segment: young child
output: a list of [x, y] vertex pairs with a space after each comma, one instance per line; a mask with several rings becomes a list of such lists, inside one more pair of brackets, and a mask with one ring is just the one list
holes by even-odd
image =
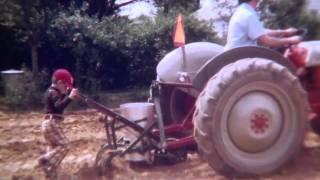
[[47, 178], [52, 179], [57, 179], [57, 169], [69, 150], [68, 145], [68, 140], [64, 134], [62, 129], [63, 115], [64, 110], [72, 100], [73, 100], [77, 97], [78, 93], [77, 89], [73, 89], [73, 78], [71, 74], [68, 70], [64, 69], [58, 69], [53, 73], [52, 78], [52, 83], [46, 92], [45, 97], [45, 110], [46, 114], [43, 121], [42, 126], [42, 132], [47, 143], [49, 147], [46, 153], [39, 158], [39, 164], [43, 169], [45, 173]]

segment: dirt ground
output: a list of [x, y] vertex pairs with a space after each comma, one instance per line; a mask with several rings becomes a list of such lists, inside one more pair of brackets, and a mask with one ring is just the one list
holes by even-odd
[[[96, 152], [100, 146], [105, 140], [105, 133], [102, 124], [97, 119], [97, 113], [93, 110], [77, 111], [67, 112], [65, 121], [64, 129], [71, 143], [72, 149], [62, 163], [60, 179], [88, 179], [92, 180], [107, 179], [118, 179], [122, 180], [131, 179], [147, 180], [152, 179], [181, 179], [185, 180], [204, 179], [211, 179], [218, 180], [227, 178], [217, 173], [208, 166], [206, 162], [202, 161], [196, 153], [189, 153], [187, 161], [173, 165], [163, 165], [148, 167], [133, 167], [123, 160], [116, 160], [115, 169], [112, 173], [113, 176], [105, 177], [97, 176], [93, 168], [93, 164]], [[45, 150], [45, 145], [40, 130], [43, 115], [39, 112], [19, 113], [0, 112], [0, 179], [3, 180], [11, 179], [16, 180], [20, 179], [31, 180], [38, 180], [44, 179], [44, 175], [37, 165], [37, 157]], [[320, 138], [316, 135], [309, 132], [306, 137], [304, 149], [300, 156], [292, 164], [276, 174], [265, 177], [257, 178], [266, 180], [291, 179], [311, 179], [320, 179]]]

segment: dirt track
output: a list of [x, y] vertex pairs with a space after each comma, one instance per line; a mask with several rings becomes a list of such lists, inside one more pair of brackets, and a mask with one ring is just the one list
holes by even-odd
[[[204, 179], [227, 179], [224, 177], [214, 172], [204, 161], [200, 160], [196, 153], [192, 153], [188, 155], [188, 161], [177, 164], [168, 166], [163, 165], [152, 167], [133, 167], [123, 160], [117, 161], [115, 169], [113, 172], [113, 177], [97, 177], [92, 167], [95, 155], [99, 147], [105, 140], [104, 130], [102, 124], [96, 120], [97, 116], [96, 112], [92, 110], [85, 111], [77, 111], [67, 113], [64, 126], [67, 136], [71, 142], [71, 146], [72, 150], [68, 154], [62, 164], [60, 179], [88, 179], [92, 180], [97, 179], [154, 179], [181, 179], [185, 180]], [[42, 119], [42, 113], [5, 113], [0, 111], [0, 179], [25, 179], [32, 180], [44, 179], [44, 175], [38, 167], [36, 159], [44, 149], [44, 145], [40, 130], [40, 126]], [[304, 152], [290, 166], [282, 170], [280, 173], [271, 175], [267, 177], [261, 177], [258, 179], [300, 179], [320, 179], [320, 138], [312, 133], [308, 133], [306, 138]]]

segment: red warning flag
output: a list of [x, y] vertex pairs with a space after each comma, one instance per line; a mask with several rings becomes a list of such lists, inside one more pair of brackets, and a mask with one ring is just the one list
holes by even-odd
[[185, 34], [184, 29], [183, 18], [181, 14], [179, 14], [176, 19], [175, 28], [175, 29], [173, 33], [173, 42], [175, 47], [179, 47], [184, 45], [185, 43]]

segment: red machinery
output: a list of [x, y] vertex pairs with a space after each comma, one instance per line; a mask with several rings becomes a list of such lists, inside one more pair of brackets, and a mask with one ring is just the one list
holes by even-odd
[[[188, 113], [177, 122], [175, 123], [164, 121], [160, 103], [160, 94], [159, 90], [162, 88], [166, 88], [177, 87], [187, 89], [187, 90], [192, 88], [191, 84], [173, 83], [175, 84], [167, 83], [161, 83], [154, 81], [151, 86], [151, 97], [155, 105], [157, 119], [151, 122], [147, 122], [147, 127], [141, 127], [138, 123], [142, 121], [146, 121], [146, 119], [139, 119], [133, 122], [122, 115], [110, 109], [88, 97], [81, 95], [81, 99], [89, 105], [105, 115], [105, 117], [100, 121], [104, 123], [107, 137], [107, 144], [102, 145], [96, 156], [96, 165], [102, 172], [109, 167], [110, 167], [112, 159], [118, 156], [121, 157], [131, 153], [138, 153], [142, 155], [148, 155], [148, 159], [142, 159], [146, 163], [152, 164], [159, 163], [174, 163], [186, 160], [188, 150], [195, 149], [196, 145], [192, 135], [193, 124], [192, 123], [192, 118], [194, 107], [194, 103], [195, 99], [186, 97], [185, 102], [189, 103], [185, 104], [184, 111]], [[123, 137], [119, 138], [116, 132], [126, 128], [130, 128], [140, 134], [134, 140], [130, 141]]]
[[[216, 170], [228, 176], [254, 176], [268, 174], [278, 170], [296, 156], [303, 144], [306, 123], [309, 115], [313, 113], [312, 127], [316, 130], [318, 129], [320, 109], [320, 41], [302, 42], [298, 46], [288, 48], [285, 56], [273, 50], [261, 47], [242, 47], [223, 52], [223, 48], [217, 44], [201, 42], [189, 44], [182, 48], [178, 48], [166, 55], [159, 63], [157, 69], [157, 80], [152, 83], [150, 93], [150, 100], [155, 106], [155, 120], [148, 122], [146, 127], [142, 127], [136, 122], [131, 121], [121, 115], [86, 97], [82, 97], [87, 103], [106, 115], [104, 121], [108, 143], [102, 146], [96, 157], [96, 164], [99, 168], [104, 169], [109, 166], [114, 157], [137, 153], [148, 157], [145, 161], [149, 163], [166, 162], [174, 163], [186, 159], [188, 150], [197, 147], [202, 157]], [[139, 134], [135, 139], [118, 138], [116, 132], [123, 128], [130, 128]]]
[[297, 75], [304, 87], [308, 94], [308, 98], [312, 110], [312, 114], [310, 116], [311, 126], [315, 133], [320, 134], [320, 116], [319, 118], [320, 112], [320, 58], [319, 49], [320, 47], [318, 41], [312, 41], [310, 42], [305, 42], [298, 45], [288, 50], [287, 57], [298, 69]]

